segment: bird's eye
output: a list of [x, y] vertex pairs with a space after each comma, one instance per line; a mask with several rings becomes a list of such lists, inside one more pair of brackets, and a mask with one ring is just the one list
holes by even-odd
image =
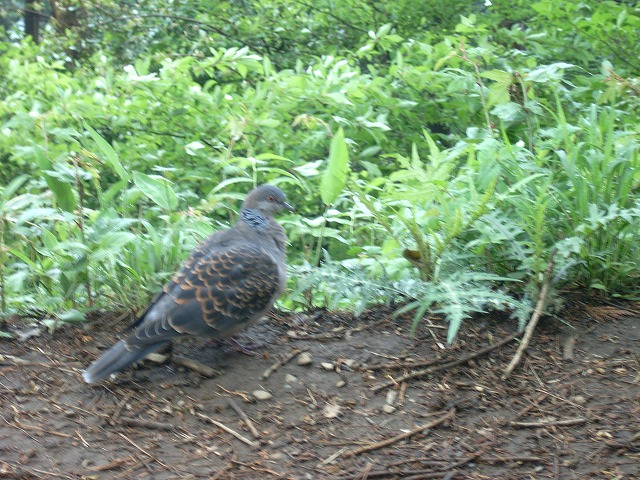
[[267, 199], [270, 202], [275, 202], [275, 198], [272, 196], [268, 196]]

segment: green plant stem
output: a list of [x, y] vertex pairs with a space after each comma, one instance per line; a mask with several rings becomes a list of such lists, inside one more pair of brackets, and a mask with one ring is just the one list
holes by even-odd
[[0, 218], [0, 308], [3, 313], [6, 313], [6, 302], [5, 279], [6, 248], [4, 241], [4, 228], [5, 222], [4, 218]]
[[[84, 212], [83, 208], [85, 197], [84, 187], [81, 181], [79, 169], [79, 164], [77, 156], [73, 155], [72, 158], [75, 170], [75, 180], [78, 193], [78, 213], [76, 223], [79, 228], [82, 243], [86, 246], [86, 239], [84, 221]], [[87, 266], [86, 279], [84, 283], [87, 296], [87, 302], [89, 307], [93, 306], [92, 286], [89, 276], [89, 269]], [[74, 301], [73, 294], [72, 296], [72, 302]]]

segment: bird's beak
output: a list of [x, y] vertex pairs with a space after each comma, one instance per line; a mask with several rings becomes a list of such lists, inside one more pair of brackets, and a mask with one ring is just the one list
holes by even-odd
[[288, 211], [295, 212], [295, 207], [286, 202], [285, 201], [282, 205], [284, 209]]

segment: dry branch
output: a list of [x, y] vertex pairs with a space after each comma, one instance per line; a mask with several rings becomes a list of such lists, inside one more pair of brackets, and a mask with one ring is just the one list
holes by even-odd
[[241, 408], [230, 398], [228, 397], [227, 402], [240, 418], [244, 422], [248, 429], [255, 438], [260, 438], [260, 434], [253, 424], [253, 423]]
[[501, 378], [503, 381], [507, 379], [520, 361], [523, 354], [530, 342], [537, 324], [543, 313], [551, 281], [551, 276], [554, 265], [554, 257], [556, 250], [555, 248], [551, 253], [547, 266], [537, 303], [531, 318], [526, 327], [525, 333], [516, 353], [504, 372]]
[[294, 349], [291, 353], [281, 360], [277, 362], [272, 365], [263, 373], [262, 378], [263, 380], [269, 378], [271, 374], [272, 374], [279, 368], [289, 362], [293, 359], [299, 354], [307, 350]]
[[259, 443], [248, 439], [232, 429], [221, 423], [202, 413], [196, 412], [196, 416], [197, 416], [205, 420], [221, 429], [230, 434], [239, 440], [248, 445], [254, 447], [259, 447]]
[[391, 445], [432, 428], [454, 417], [455, 413], [455, 409], [451, 409], [443, 416], [427, 424], [415, 428], [407, 432], [405, 432], [385, 440], [366, 445], [345, 453], [345, 457], [350, 457]]
[[499, 342], [479, 350], [461, 359], [444, 364], [437, 367], [419, 370], [395, 378], [391, 381], [371, 387], [372, 392], [376, 392], [385, 388], [394, 386], [406, 380], [431, 374], [442, 370], [446, 370], [465, 363], [471, 360], [495, 350], [512, 341], [518, 337], [518, 335], [512, 335], [500, 341]]
[[121, 417], [120, 422], [125, 425], [132, 427], [143, 428], [157, 430], [174, 430], [175, 428], [172, 424], [168, 423], [151, 421], [126, 417]]
[[589, 419], [582, 417], [569, 419], [559, 420], [545, 420], [534, 422], [509, 422], [510, 425], [520, 427], [529, 427], [533, 428], [537, 427], [556, 426], [568, 426], [581, 424], [586, 423]]
[[214, 369], [197, 361], [185, 357], [172, 355], [171, 358], [171, 362], [177, 365], [179, 365], [194, 371], [207, 378], [211, 378], [216, 376], [220, 373]]

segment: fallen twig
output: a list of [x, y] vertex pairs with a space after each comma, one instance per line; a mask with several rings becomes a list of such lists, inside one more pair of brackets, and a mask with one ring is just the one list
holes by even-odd
[[547, 395], [562, 401], [575, 407], [576, 408], [580, 409], [585, 410], [584, 406], [567, 399], [562, 397], [562, 396], [557, 395], [543, 389], [536, 389], [536, 391], [540, 392]]
[[272, 365], [263, 373], [262, 378], [263, 380], [268, 378], [272, 374], [279, 368], [289, 362], [293, 359], [299, 354], [308, 349], [303, 350], [299, 349], [294, 349], [292, 352], [281, 360], [277, 362]]
[[524, 335], [516, 353], [501, 377], [503, 381], [507, 379], [520, 361], [523, 354], [530, 342], [537, 324], [543, 313], [552, 277], [552, 273], [554, 265], [554, 257], [557, 249], [553, 249], [545, 271], [544, 278], [540, 291], [537, 303], [531, 318], [527, 324]]
[[348, 450], [348, 447], [343, 447], [331, 455], [321, 462], [317, 464], [317, 467], [321, 467], [328, 464], [332, 462], [341, 455]]
[[563, 351], [563, 359], [571, 361], [574, 359], [574, 355], [575, 345], [577, 340], [577, 336], [573, 335], [568, 338], [567, 339], [564, 344]]
[[218, 389], [219, 387], [222, 391], [231, 395], [235, 395], [241, 397], [245, 403], [251, 403], [252, 401], [251, 397], [247, 394], [245, 392], [235, 391], [229, 390], [224, 388], [222, 385], [218, 384]]
[[19, 480], [25, 480], [45, 478], [62, 478], [72, 480], [78, 477], [72, 477], [65, 474], [34, 468], [30, 468], [20, 465], [2, 461], [0, 464], [0, 478], [3, 478]]
[[120, 422], [128, 426], [158, 430], [174, 430], [175, 428], [172, 424], [168, 423], [151, 421], [126, 417], [121, 417]]
[[43, 366], [49, 367], [50, 365], [49, 363], [27, 360], [23, 359], [19, 357], [11, 355], [0, 355], [0, 364], [5, 364], [17, 366]]
[[[25, 424], [22, 423], [16, 419], [14, 419], [14, 425], [21, 429], [25, 430], [29, 430], [41, 432], [51, 435], [67, 438], [76, 438], [72, 435], [60, 432], [49, 430], [38, 426]], [[11, 425], [11, 423], [8, 424]]]
[[227, 401], [230, 406], [236, 413], [246, 425], [248, 429], [255, 438], [260, 438], [260, 434], [251, 421], [242, 409], [230, 398], [228, 398]]
[[366, 452], [382, 448], [393, 444], [425, 431], [434, 427], [454, 417], [455, 413], [455, 409], [451, 409], [443, 416], [427, 424], [415, 428], [407, 432], [404, 432], [388, 439], [363, 446], [351, 451], [347, 451], [343, 456], [350, 457], [355, 456]]
[[261, 472], [270, 474], [278, 478], [283, 478], [283, 474], [261, 466], [256, 466], [249, 463], [241, 462], [235, 459], [230, 459], [230, 462], [235, 465], [239, 465], [252, 470], [256, 472]]
[[417, 470], [414, 472], [408, 471], [403, 473], [403, 480], [422, 480], [429, 479], [433, 478], [441, 480], [450, 480], [454, 478], [458, 475], [459, 472], [453, 471], [446, 473], [440, 471], [438, 472], [425, 472], [421, 470]]
[[108, 463], [91, 467], [90, 466], [89, 470], [99, 472], [114, 469], [118, 467], [127, 462], [135, 460], [135, 455], [129, 455], [129, 456], [114, 460]]
[[494, 344], [479, 350], [461, 359], [444, 364], [437, 367], [419, 370], [397, 377], [390, 381], [370, 388], [375, 393], [376, 392], [385, 388], [391, 387], [409, 379], [423, 376], [447, 369], [466, 363], [471, 360], [495, 350], [512, 341], [518, 337], [517, 333], [516, 335], [512, 335]]
[[545, 460], [541, 457], [535, 456], [514, 456], [502, 457], [504, 456], [496, 457], [487, 457], [481, 456], [475, 461], [478, 463], [500, 463], [523, 462], [541, 462]]
[[535, 422], [509, 422], [510, 425], [520, 427], [529, 427], [534, 428], [538, 427], [555, 426], [565, 426], [576, 425], [586, 423], [589, 419], [582, 417], [569, 419], [559, 420], [543, 420]]
[[438, 358], [425, 361], [412, 363], [392, 362], [369, 365], [364, 365], [357, 368], [359, 370], [369, 371], [384, 370], [414, 369], [415, 368], [425, 368], [430, 366], [435, 365], [441, 362], [443, 358]]
[[211, 378], [216, 376], [220, 373], [212, 368], [200, 362], [185, 357], [173, 355], [171, 357], [171, 362], [177, 365], [179, 365], [194, 371], [207, 378]]
[[110, 425], [114, 425], [118, 419], [122, 411], [122, 410], [126, 404], [131, 398], [132, 394], [129, 393], [118, 403], [114, 412], [109, 421]]
[[239, 440], [248, 445], [254, 447], [259, 447], [259, 443], [248, 439], [239, 433], [235, 431], [223, 424], [202, 413], [196, 412], [196, 416], [197, 416], [205, 420], [221, 429], [230, 434]]
[[610, 441], [606, 442], [607, 447], [614, 448], [629, 448], [635, 441], [640, 440], [640, 430], [633, 435], [625, 440], [619, 441]]
[[169, 470], [170, 470], [170, 467], [159, 460], [154, 456], [135, 443], [135, 442], [128, 438], [127, 436], [120, 432], [118, 432], [119, 435], [138, 450], [156, 462], [163, 467]]

